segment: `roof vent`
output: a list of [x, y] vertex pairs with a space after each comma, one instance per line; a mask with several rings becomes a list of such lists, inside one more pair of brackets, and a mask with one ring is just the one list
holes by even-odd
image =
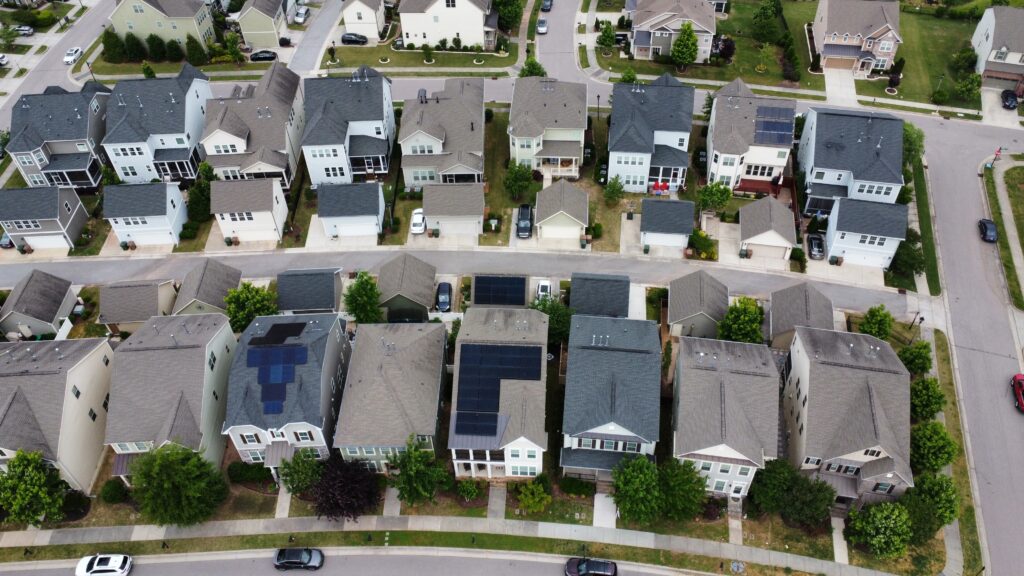
[[169, 95], [171, 104], [176, 104], [176, 101], [173, 92], [169, 92]]

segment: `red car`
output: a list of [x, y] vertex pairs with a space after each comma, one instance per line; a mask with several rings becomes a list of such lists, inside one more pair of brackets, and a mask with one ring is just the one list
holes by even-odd
[[1010, 383], [1015, 405], [1018, 410], [1024, 413], [1024, 374], [1017, 374], [1011, 379]]

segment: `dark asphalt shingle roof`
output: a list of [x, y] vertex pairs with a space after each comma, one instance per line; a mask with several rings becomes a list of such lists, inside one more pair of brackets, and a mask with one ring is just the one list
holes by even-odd
[[18, 282], [0, 309], [0, 318], [6, 317], [9, 313], [17, 312], [38, 320], [54, 323], [71, 286], [71, 282], [34, 268], [32, 271]]
[[826, 329], [832, 329], [834, 325], [832, 301], [812, 285], [808, 283], [800, 283], [771, 293], [771, 307], [769, 316], [771, 337], [788, 332], [798, 326]]
[[341, 300], [342, 282], [340, 274], [341, 270], [336, 268], [324, 268], [320, 269], [297, 269], [281, 272], [277, 277], [277, 303], [280, 311], [326, 310], [337, 311]]
[[377, 183], [356, 183], [354, 184], [324, 184], [319, 186], [317, 190], [318, 204], [318, 214], [321, 218], [330, 217], [375, 216], [379, 215], [381, 211], [381, 185]]
[[377, 284], [380, 291], [380, 297], [379, 301], [383, 304], [400, 295], [429, 309], [434, 304], [434, 284], [436, 272], [435, 267], [407, 253], [403, 252], [382, 264], [378, 276]]
[[855, 179], [873, 182], [902, 183], [903, 149], [903, 120], [887, 113], [824, 109], [815, 108], [815, 119], [814, 167], [850, 171]]
[[238, 288], [241, 277], [241, 271], [218, 261], [207, 258], [187, 273], [183, 280], [172, 313], [177, 314], [194, 300], [221, 309], [225, 308], [225, 299], [231, 289]]
[[113, 185], [104, 187], [103, 210], [103, 215], [107, 218], [141, 217], [166, 215], [168, 206], [167, 202], [168, 186], [177, 186], [177, 184], [155, 183], [124, 185]]
[[695, 204], [690, 201], [662, 200], [650, 198], [644, 198], [642, 202], [641, 232], [665, 234], [692, 234], [694, 225], [694, 216]]
[[[107, 130], [103, 144], [133, 143], [145, 142], [151, 134], [175, 134], [185, 132], [185, 115], [186, 97], [194, 80], [209, 80], [204, 74], [186, 62], [176, 78], [131, 79], [118, 81], [108, 102], [106, 124]], [[197, 141], [201, 134], [193, 134]]]
[[628, 317], [629, 305], [630, 279], [626, 275], [611, 275], [575, 272], [571, 275], [570, 306], [576, 314], [598, 316], [604, 316], [624, 318]]
[[145, 321], [153, 317], [161, 315], [159, 294], [161, 286], [172, 280], [145, 280], [141, 281], [129, 280], [101, 286], [99, 295], [100, 299], [98, 321], [104, 324], [115, 324]]
[[57, 86], [48, 87], [43, 94], [22, 95], [13, 106], [11, 111], [10, 140], [6, 149], [11, 152], [28, 152], [38, 148], [46, 141], [64, 141], [83, 140], [88, 137], [89, 118], [92, 114], [90, 103], [97, 93], [109, 94], [112, 90], [102, 85], [89, 80], [79, 92], [69, 92]]
[[536, 202], [536, 221], [539, 225], [549, 218], [559, 213], [563, 212], [584, 226], [589, 226], [589, 198], [586, 192], [564, 179], [561, 179], [537, 193]]
[[339, 78], [312, 78], [304, 80], [305, 93], [306, 125], [301, 141], [301, 146], [336, 144], [344, 143], [350, 121], [384, 120], [384, 89], [391, 90], [391, 81], [372, 68], [361, 66], [351, 77]]
[[40, 187], [36, 188], [20, 188], [0, 189], [0, 221], [17, 220], [48, 220], [57, 219], [59, 214], [59, 189], [55, 187]]
[[908, 220], [908, 206], [901, 204], [888, 204], [845, 198], [838, 198], [835, 202], [832, 212], [832, 218], [837, 218], [836, 225], [836, 231], [843, 232], [874, 235], [900, 239], [905, 239]]
[[783, 143], [772, 144], [764, 143], [755, 144], [756, 123], [758, 108], [779, 108], [788, 110], [795, 114], [796, 100], [768, 97], [754, 94], [742, 79], [738, 78], [718, 90], [716, 94], [714, 110], [712, 120], [711, 141], [715, 149], [708, 153], [716, 152], [735, 155], [744, 154], [753, 146], [791, 149], [793, 144], [790, 139]]
[[[1007, 6], [993, 6], [988, 9], [993, 10], [994, 22], [993, 37], [992, 44], [994, 49], [998, 49], [1004, 46], [1011, 52], [1024, 52], [1024, 35], [1020, 34], [1024, 26], [1024, 8]], [[994, 62], [986, 62], [987, 67]]]
[[616, 83], [613, 89], [612, 119], [609, 129], [609, 150], [613, 152], [640, 152], [653, 154], [655, 150], [654, 131], [671, 132], [691, 132], [695, 88], [682, 83], [667, 73], [647, 85]]
[[774, 231], [791, 244], [797, 245], [796, 236], [794, 214], [789, 208], [771, 196], [768, 196], [741, 207], [739, 211], [740, 225], [740, 237], [743, 242], [769, 231]]

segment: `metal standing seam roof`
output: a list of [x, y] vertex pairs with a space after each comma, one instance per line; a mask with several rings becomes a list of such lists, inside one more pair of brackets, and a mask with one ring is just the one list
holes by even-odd
[[718, 323], [724, 316], [729, 306], [729, 293], [727, 287], [704, 270], [700, 270], [672, 281], [669, 286], [669, 325], [681, 321], [701, 313], [705, 314]]
[[695, 88], [682, 83], [667, 73], [647, 85], [616, 83], [613, 88], [611, 123], [609, 129], [609, 150], [615, 152], [639, 152], [653, 154], [655, 150], [655, 132], [691, 132]]
[[665, 200], [650, 198], [642, 199], [641, 232], [664, 234], [692, 234], [694, 226], [694, 220], [695, 204], [690, 201]]
[[792, 136], [788, 142], [776, 143], [755, 143], [756, 124], [758, 108], [774, 108], [790, 110], [795, 115], [796, 104], [795, 100], [775, 98], [755, 95], [741, 79], [737, 78], [719, 90], [716, 94], [714, 110], [711, 123], [711, 130], [714, 152], [737, 155], [746, 153], [751, 146], [756, 146], [790, 149], [792, 145]]
[[274, 206], [274, 197], [276, 190], [280, 188], [280, 182], [276, 179], [251, 179], [227, 181], [216, 180], [211, 183], [211, 205], [210, 209], [212, 214], [239, 212], [262, 212], [271, 211]]
[[560, 213], [564, 213], [584, 226], [589, 226], [589, 197], [586, 192], [564, 179], [560, 179], [538, 193], [536, 200], [536, 221], [539, 226], [546, 220]]
[[826, 36], [823, 40], [827, 41], [831, 34], [836, 33], [842, 36], [848, 32], [852, 37], [858, 35], [868, 39], [886, 25], [890, 26], [898, 36], [900, 32], [900, 6], [897, 1], [879, 0], [821, 0], [817, 9], [816, 20], [823, 17], [825, 25]]
[[901, 204], [887, 204], [847, 198], [836, 198], [832, 211], [832, 218], [836, 218], [836, 231], [841, 232], [874, 235], [905, 240], [908, 223], [908, 206]]
[[383, 304], [400, 295], [429, 309], [434, 304], [434, 282], [436, 274], [435, 267], [407, 253], [403, 252], [381, 265], [378, 275], [377, 284], [380, 291], [379, 301]]
[[484, 183], [469, 183], [467, 184], [435, 185], [426, 185], [423, 189], [423, 206], [424, 214], [429, 217], [472, 216], [483, 216], [485, 205]]
[[59, 218], [60, 202], [60, 196], [58, 187], [39, 187], [35, 188], [20, 188], [0, 189], [0, 221], [19, 220], [51, 220]]
[[855, 180], [903, 185], [903, 121], [887, 113], [865, 112], [814, 108], [815, 115], [814, 168], [824, 168], [851, 172]]
[[55, 276], [37, 269], [33, 269], [17, 283], [0, 310], [0, 318], [5, 318], [10, 314], [16, 312], [38, 320], [53, 324], [56, 320], [62, 305], [72, 285], [70, 281]]
[[515, 79], [509, 123], [509, 134], [515, 137], [539, 137], [548, 129], [566, 129], [585, 130], [587, 126], [587, 88], [586, 84], [565, 82], [552, 78], [527, 77]]
[[131, 79], [118, 81], [108, 101], [106, 127], [106, 133], [103, 144], [137, 143], [146, 141], [151, 134], [174, 134], [185, 132], [185, 117], [186, 97], [194, 81], [208, 81], [207, 76], [186, 62], [176, 78]]
[[341, 268], [322, 268], [320, 269], [294, 269], [281, 272], [277, 277], [277, 301], [278, 309], [284, 311], [327, 310], [335, 311], [339, 309], [342, 293]]
[[629, 276], [574, 272], [571, 277], [570, 306], [576, 314], [592, 316], [602, 316], [626, 318], [629, 312], [629, 303], [630, 281]]
[[194, 301], [198, 301], [220, 309], [225, 309], [225, 299], [229, 291], [237, 288], [241, 279], [241, 271], [216, 260], [208, 258], [188, 272], [181, 284], [172, 313], [177, 314]]
[[145, 280], [141, 281], [131, 280], [107, 284], [100, 287], [99, 295], [100, 299], [98, 321], [103, 324], [116, 324], [142, 322], [156, 316], [161, 316], [159, 293], [161, 286], [174, 281], [167, 278], [167, 280]]
[[833, 313], [834, 309], [832, 301], [811, 284], [805, 282], [775, 291], [771, 295], [771, 305], [769, 318], [771, 338], [793, 330], [798, 326], [805, 326], [813, 328], [830, 329], [834, 327]]
[[155, 183], [124, 185], [113, 185], [104, 187], [103, 203], [103, 214], [105, 218], [143, 217], [162, 216], [167, 215], [168, 205], [169, 188], [179, 186], [175, 183], [162, 183]]
[[771, 196], [767, 196], [740, 208], [739, 212], [741, 241], [745, 241], [770, 231], [774, 231], [793, 246], [797, 244], [793, 211]]
[[306, 125], [301, 141], [301, 146], [337, 144], [346, 142], [349, 121], [384, 121], [384, 91], [391, 92], [391, 81], [372, 68], [361, 66], [350, 77], [308, 78], [304, 80]]
[[41, 94], [22, 95], [12, 107], [11, 113], [10, 138], [7, 149], [10, 153], [27, 152], [37, 149], [46, 141], [62, 141], [85, 140], [88, 136], [89, 119], [92, 114], [90, 104], [97, 94], [110, 94], [111, 90], [99, 83], [89, 81], [77, 92], [70, 92], [58, 86], [50, 86]]
[[380, 183], [355, 183], [353, 184], [322, 184], [317, 189], [317, 209], [319, 218], [367, 216], [377, 217], [383, 210], [381, 203], [382, 196]]
[[482, 171], [484, 146], [483, 78], [450, 78], [445, 80], [444, 89], [431, 95], [422, 102], [417, 98], [405, 100], [397, 142], [401, 142], [421, 131], [442, 142], [442, 149], [431, 155], [403, 155], [403, 164], [419, 166], [434, 166], [442, 171], [460, 163], [476, 171]]

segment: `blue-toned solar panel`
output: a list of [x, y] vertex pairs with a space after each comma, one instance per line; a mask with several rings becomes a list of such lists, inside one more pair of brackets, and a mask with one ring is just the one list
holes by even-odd
[[282, 414], [284, 410], [284, 406], [283, 402], [279, 401], [274, 401], [270, 402], [264, 402], [264, 414]]
[[295, 366], [306, 364], [308, 360], [308, 349], [302, 346], [290, 345], [258, 345], [248, 348], [246, 360], [247, 367], [257, 367], [257, 381], [261, 386], [261, 400], [264, 404], [264, 414], [277, 414], [283, 412], [283, 403], [286, 399], [287, 385], [295, 380]]
[[496, 276], [475, 276], [474, 281], [474, 304], [486, 305], [526, 306], [526, 277]]
[[261, 402], [276, 401], [284, 401], [286, 397], [286, 384], [268, 384], [261, 387]]

